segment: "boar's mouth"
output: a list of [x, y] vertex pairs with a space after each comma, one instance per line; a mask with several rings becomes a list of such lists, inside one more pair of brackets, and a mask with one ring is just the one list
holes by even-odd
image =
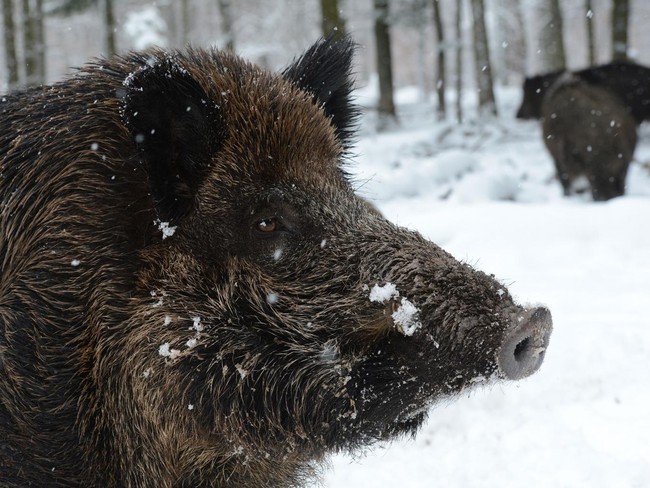
[[530, 310], [514, 319], [515, 326], [508, 330], [497, 357], [497, 361], [501, 372], [507, 379], [518, 380], [529, 376], [537, 371], [542, 364], [549, 341], [552, 329], [552, 321], [550, 311], [542, 306]]

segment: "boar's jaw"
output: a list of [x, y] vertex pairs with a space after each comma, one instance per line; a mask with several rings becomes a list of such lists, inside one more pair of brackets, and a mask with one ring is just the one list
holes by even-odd
[[[552, 328], [550, 313], [544, 308], [525, 309], [515, 304], [503, 285], [492, 277], [460, 262], [420, 235], [375, 219], [369, 227], [380, 227], [372, 234], [390, 237], [362, 243], [366, 251], [359, 264], [366, 274], [361, 277], [367, 299], [385, 321], [369, 323], [372, 334], [366, 334], [368, 327], [361, 327], [355, 332], [373, 343], [367, 356], [358, 364], [357, 389], [349, 394], [355, 399], [361, 430], [383, 438], [414, 431], [426, 417], [426, 412], [433, 404], [479, 386], [502, 379], [517, 380], [532, 374], [541, 366]], [[417, 325], [410, 330], [396, 323], [392, 315], [404, 297], [417, 308]], [[372, 299], [381, 290], [383, 300]]]
[[[357, 399], [356, 403], [359, 421], [359, 431], [363, 433], [364, 443], [406, 435], [414, 435], [428, 416], [428, 412], [435, 404], [477, 387], [491, 383], [500, 379], [519, 380], [535, 373], [542, 364], [552, 329], [551, 315], [547, 308], [540, 307], [522, 311], [518, 306], [511, 306], [509, 311], [501, 314], [512, 318], [505, 328], [497, 333], [502, 337], [490, 357], [468, 354], [473, 359], [452, 358], [452, 367], [444, 363], [453, 356], [463, 351], [449, 351], [446, 356], [437, 349], [450, 346], [439, 345], [426, 330], [429, 324], [412, 336], [405, 336], [398, 331], [381, 341], [378, 351], [370, 355], [360, 366], [360, 381], [358, 391], [350, 396]], [[465, 326], [481, 328], [475, 319], [464, 319]], [[442, 359], [430, 361], [426, 358], [436, 354], [443, 354]], [[476, 360], [477, 364], [461, 364]]]

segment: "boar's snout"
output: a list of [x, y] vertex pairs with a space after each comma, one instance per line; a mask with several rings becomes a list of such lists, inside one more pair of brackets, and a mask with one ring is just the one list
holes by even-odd
[[552, 329], [552, 321], [550, 311], [544, 307], [537, 307], [513, 318], [514, 326], [506, 332], [505, 339], [498, 354], [498, 364], [502, 373], [507, 379], [518, 380], [526, 377], [537, 371], [543, 362]]

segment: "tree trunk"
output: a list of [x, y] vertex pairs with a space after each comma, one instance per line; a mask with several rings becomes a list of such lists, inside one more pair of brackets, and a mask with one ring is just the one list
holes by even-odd
[[416, 27], [417, 29], [417, 52], [416, 71], [418, 91], [419, 92], [418, 97], [420, 103], [426, 103], [428, 99], [428, 89], [426, 68], [426, 61], [430, 54], [428, 32], [426, 32], [427, 26], [424, 22], [419, 22]]
[[322, 15], [322, 28], [323, 36], [327, 37], [331, 36], [335, 39], [341, 39], [345, 34], [345, 22], [343, 18], [340, 14], [338, 3], [338, 0], [320, 0], [320, 3]]
[[7, 77], [6, 81], [9, 90], [16, 88], [19, 82], [19, 76], [18, 59], [16, 49], [16, 26], [14, 20], [13, 0], [3, 0], [3, 18], [4, 36], [5, 58], [7, 73]]
[[38, 40], [37, 27], [36, 5], [33, 0], [22, 0], [23, 49], [23, 58], [25, 73], [25, 86], [36, 86], [44, 82], [40, 77], [39, 58], [37, 44]]
[[233, 24], [232, 7], [231, 0], [218, 0], [219, 13], [220, 13], [224, 39], [224, 45], [225, 49], [231, 52], [235, 52], [235, 44]]
[[389, 20], [389, 0], [373, 0], [375, 17], [374, 22], [374, 28], [376, 47], [377, 70], [379, 81], [378, 124], [378, 130], [384, 130], [388, 128], [396, 122], [396, 113], [393, 96], [393, 81], [390, 36], [388, 18]]
[[629, 4], [628, 0], [613, 0], [612, 21], [612, 36], [613, 60], [627, 60], [628, 42], [628, 30], [629, 8]]
[[456, 37], [455, 57], [456, 67], [456, 105], [455, 103], [457, 121], [460, 125], [463, 121], [462, 98], [462, 87], [463, 83], [462, 68], [463, 46], [462, 25], [463, 16], [462, 13], [464, 2], [464, 0], [457, 0], [456, 5], [455, 25]]
[[35, 40], [34, 55], [36, 63], [36, 73], [40, 84], [45, 83], [46, 79], [45, 33], [43, 0], [35, 0], [35, 7], [33, 19], [34, 25], [34, 38]]
[[438, 102], [437, 112], [440, 119], [444, 119], [446, 115], [446, 105], [445, 98], [446, 78], [445, 55], [445, 40], [439, 0], [432, 0], [433, 10], [433, 19], [435, 28], [437, 45], [437, 69], [435, 83]]
[[116, 52], [116, 41], [115, 34], [116, 28], [114, 14], [113, 0], [104, 0], [103, 4], [104, 8], [105, 38], [105, 42], [106, 56], [113, 56]]
[[587, 32], [588, 58], [588, 63], [591, 67], [596, 64], [596, 53], [594, 33], [593, 9], [592, 0], [586, 0], [585, 7], [585, 13]]
[[190, 9], [189, 0], [180, 0], [180, 23], [181, 45], [186, 46], [190, 41]]
[[492, 41], [492, 46], [500, 46], [497, 50], [492, 52], [492, 60], [496, 75], [500, 82], [507, 85], [514, 83], [518, 84], [522, 74], [526, 73], [527, 51], [527, 41], [526, 37], [528, 28], [523, 16], [524, 0], [501, 0], [492, 3], [492, 10], [496, 16], [496, 28], [494, 33], [495, 37]]
[[544, 21], [540, 31], [539, 48], [544, 58], [544, 70], [549, 71], [562, 70], [566, 68], [566, 58], [563, 37], [563, 23], [559, 0], [547, 0], [539, 13]]
[[488, 114], [495, 115], [497, 114], [493, 85], [492, 71], [489, 56], [489, 47], [484, 12], [484, 4], [483, 0], [471, 0], [472, 11], [473, 15], [473, 30], [474, 48], [478, 93], [479, 107], [478, 107], [480, 115]]

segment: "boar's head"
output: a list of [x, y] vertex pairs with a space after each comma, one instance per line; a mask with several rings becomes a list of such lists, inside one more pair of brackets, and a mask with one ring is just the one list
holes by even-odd
[[548, 73], [525, 78], [523, 85], [523, 95], [521, 104], [515, 116], [519, 119], [540, 119], [542, 116], [542, 102], [548, 90], [553, 84], [565, 71], [555, 71]]
[[117, 350], [104, 352], [116, 386], [95, 404], [115, 402], [124, 417], [112, 448], [134, 443], [133, 417], [141, 418], [139, 425], [156, 425], [157, 435], [139, 435], [129, 453], [155, 452], [164, 436], [174, 464], [187, 482], [205, 481], [207, 469], [226, 471], [233, 485], [250, 483], [254, 472], [265, 472], [266, 479], [293, 480], [312, 461], [333, 450], [352, 448], [417, 430], [432, 403], [479, 383], [500, 379], [520, 379], [536, 371], [543, 359], [551, 328], [550, 313], [544, 308], [525, 309], [514, 303], [504, 286], [493, 278], [462, 263], [415, 232], [393, 225], [356, 196], [346, 168], [357, 112], [351, 100], [351, 41], [319, 41], [280, 75], [271, 74], [223, 52], [153, 53], [128, 57], [113, 71], [131, 73], [124, 83], [123, 118], [149, 176], [151, 194], [161, 231], [153, 243], [140, 250], [142, 265], [128, 325], [103, 342]]

